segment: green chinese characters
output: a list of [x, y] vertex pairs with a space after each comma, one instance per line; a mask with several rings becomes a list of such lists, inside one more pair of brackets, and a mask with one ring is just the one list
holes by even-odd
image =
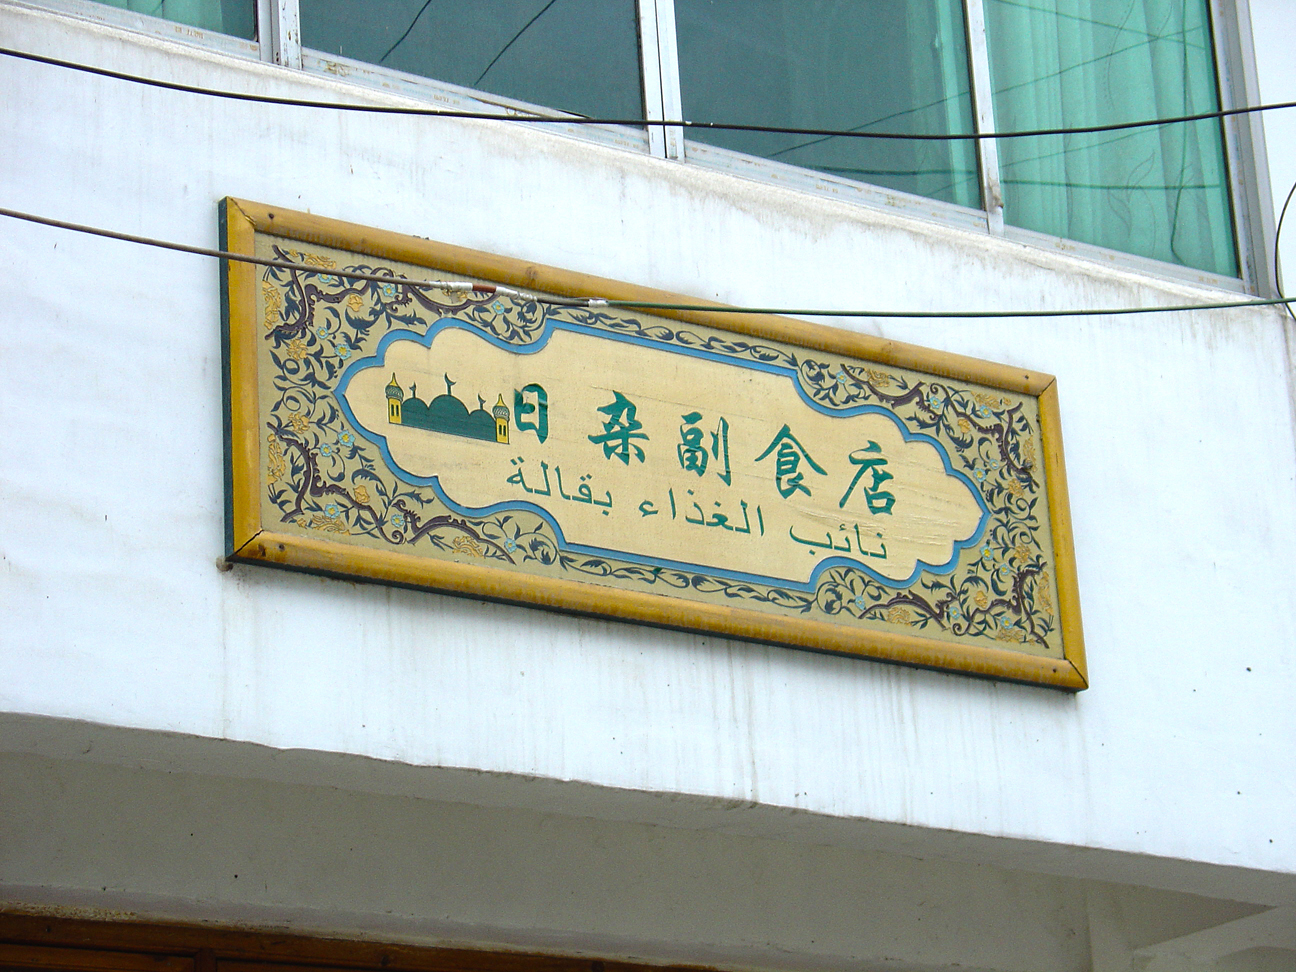
[[637, 419], [637, 407], [619, 391], [614, 391], [614, 401], [597, 409], [606, 416], [601, 434], [587, 436], [589, 441], [602, 447], [605, 458], [617, 458], [624, 464], [628, 465], [632, 456], [640, 462], [644, 462], [644, 450], [635, 440], [648, 440], [648, 435], [642, 431], [643, 426]]

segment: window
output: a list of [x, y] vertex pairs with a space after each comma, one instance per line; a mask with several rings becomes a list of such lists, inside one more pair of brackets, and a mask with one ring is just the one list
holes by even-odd
[[100, 0], [107, 5], [165, 19], [190, 26], [252, 40], [257, 34], [255, 0]]
[[[338, 63], [426, 78], [480, 93], [587, 117], [670, 119], [848, 131], [951, 135], [1084, 127], [1214, 111], [1226, 101], [1217, 70], [1209, 0], [368, 0], [273, 0], [278, 36], [300, 36], [310, 66]], [[1025, 239], [1041, 233], [1225, 277], [1240, 277], [1249, 244], [1235, 233], [1237, 200], [1230, 186], [1227, 125], [1214, 120], [1100, 133], [975, 140], [888, 140], [697, 129], [649, 129], [646, 143], [660, 154], [775, 176], [791, 165], [835, 186], [870, 186], [946, 203], [945, 216]], [[255, 0], [104, 0], [114, 5], [244, 37], [256, 37]], [[289, 51], [280, 62], [300, 67], [301, 53]]]
[[[875, 3], [822, 0], [675, 0], [680, 85], [684, 116], [690, 120], [804, 128], [949, 133], [973, 132], [972, 98], [961, 0], [884, 0]], [[981, 205], [974, 142], [869, 140], [702, 130], [692, 137], [730, 149], [970, 207]]]
[[635, 0], [383, 0], [361, 4], [353, 0], [300, 0], [302, 43], [307, 48], [590, 117], [642, 118], [643, 104]]
[[[1075, 0], [1054, 4], [1039, 0], [985, 0], [993, 101], [1000, 131], [1080, 127], [1211, 112], [1220, 108], [1206, 0]], [[1081, 135], [1002, 140], [998, 145], [1005, 220], [1014, 225], [1229, 276], [1238, 274], [1221, 122], [1211, 121]]]

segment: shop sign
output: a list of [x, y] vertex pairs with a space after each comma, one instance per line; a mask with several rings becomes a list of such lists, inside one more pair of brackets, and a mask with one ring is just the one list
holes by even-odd
[[556, 305], [492, 293], [414, 287], [402, 280], [452, 280], [526, 287], [529, 293], [680, 302], [683, 298], [229, 199], [224, 222], [227, 248], [297, 268], [226, 263], [231, 475], [229, 557], [783, 644], [1077, 688], [1086, 685], [1053, 378], [795, 321], [712, 311], [654, 312]]

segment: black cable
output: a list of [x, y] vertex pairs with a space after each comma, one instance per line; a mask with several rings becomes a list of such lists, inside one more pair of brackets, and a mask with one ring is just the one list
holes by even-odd
[[[1274, 255], [1273, 260], [1275, 276], [1274, 283], [1279, 297], [1285, 297], [1283, 289], [1279, 248], [1284, 220], [1293, 197], [1296, 193], [1296, 183], [1294, 183], [1284, 202], [1276, 228], [1274, 244]], [[1296, 322], [1296, 313], [1293, 309], [1290, 302], [1286, 302], [1283, 306], [1290, 317]]]
[[[976, 319], [1101, 316], [1162, 313], [1296, 304], [1296, 297], [1166, 306], [1019, 311], [896, 311], [743, 307], [592, 298], [567, 298], [525, 294], [524, 298], [542, 303], [567, 306], [610, 307], [634, 310], [667, 310], [738, 314], [820, 317], [940, 319]], [[114, 240], [239, 262], [315, 274], [433, 289], [443, 289], [447, 281], [419, 281], [388, 275], [333, 269], [172, 242], [54, 219], [0, 207], [0, 215], [37, 224]], [[473, 285], [480, 293], [518, 292], [489, 285]]]
[[1296, 107], [1296, 101], [1241, 107], [1159, 119], [1066, 128], [1039, 129], [989, 133], [946, 134], [881, 132], [675, 120], [607, 118], [576, 116], [509, 115], [490, 112], [453, 111], [431, 108], [350, 104], [316, 100], [288, 98], [220, 90], [153, 79], [0, 47], [0, 54], [44, 64], [163, 89], [244, 102], [371, 113], [547, 124], [602, 125], [693, 129], [889, 140], [944, 141], [972, 141], [1099, 133], [1189, 123]]
[[[234, 253], [229, 251], [178, 243], [58, 220], [8, 209], [0, 208], [0, 215], [51, 227], [109, 239], [267, 267], [381, 283], [398, 283], [402, 285], [430, 289], [445, 289], [446, 284], [484, 294], [493, 294], [501, 291], [512, 292], [512, 288], [504, 288], [488, 284], [473, 285], [465, 281], [418, 281], [396, 276], [390, 272], [384, 274], [332, 269], [294, 262]], [[568, 306], [586, 306], [586, 299], [527, 294], [527, 298], [541, 303]]]
[[542, 9], [537, 13], [519, 30], [509, 40], [492, 59], [475, 80], [472, 87], [476, 87], [500, 59], [527, 30], [538, 21], [558, 0], [549, 0]]
[[1007, 319], [1116, 316], [1286, 305], [1296, 303], [1296, 297], [1180, 305], [1023, 311], [894, 311], [743, 307], [616, 300], [606, 300], [606, 306], [630, 310], [684, 311], [801, 317], [824, 317], [902, 319]]
[[425, 1], [400, 37], [397, 39], [379, 59], [377, 63], [381, 65], [408, 36], [433, 0], [425, 0]]

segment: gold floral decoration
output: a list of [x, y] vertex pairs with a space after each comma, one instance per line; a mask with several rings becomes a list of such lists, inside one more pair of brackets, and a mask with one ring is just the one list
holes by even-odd
[[264, 325], [268, 331], [276, 325], [283, 303], [283, 298], [280, 290], [269, 281], [264, 281], [262, 287], [264, 310]]
[[1035, 463], [1036, 459], [1036, 451], [1033, 439], [1026, 439], [1021, 448], [1021, 460], [1023, 465], [1028, 468], [1032, 467]]
[[280, 444], [276, 435], [272, 433], [267, 436], [268, 452], [267, 478], [270, 483], [275, 483], [286, 475], [286, 460]]
[[481, 546], [474, 540], [465, 536], [456, 536], [452, 545], [452, 549], [456, 552], [478, 557], [484, 557], [484, 552]]
[[346, 523], [339, 518], [332, 518], [322, 514], [314, 514], [309, 524], [310, 528], [325, 532], [348, 533], [348, 527]]
[[1042, 571], [1038, 576], [1035, 588], [1035, 601], [1044, 611], [1052, 612], [1051, 582], [1050, 576], [1048, 571]]
[[876, 387], [885, 387], [891, 384], [891, 376], [890, 374], [872, 369], [865, 368], [864, 370], [870, 382]]
[[310, 266], [328, 269], [334, 269], [337, 265], [336, 261], [323, 255], [304, 253], [295, 251], [294, 254], [297, 262]]

